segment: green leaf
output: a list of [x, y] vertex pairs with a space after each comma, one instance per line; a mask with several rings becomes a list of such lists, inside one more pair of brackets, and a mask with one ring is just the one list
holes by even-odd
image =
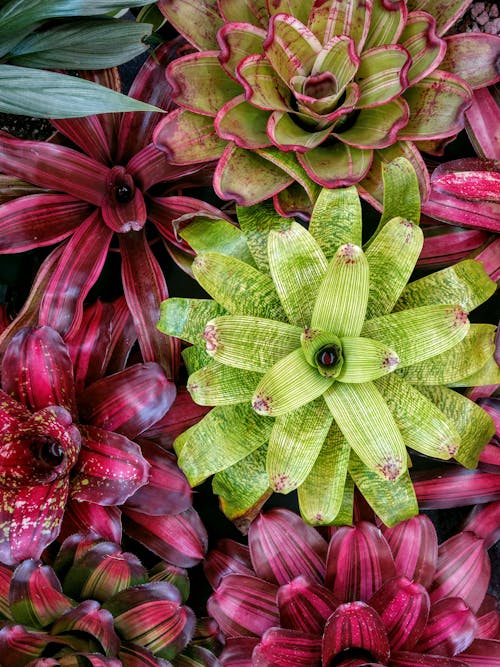
[[294, 327], [284, 322], [242, 315], [243, 316], [220, 316], [209, 322], [210, 355], [219, 362], [251, 371], [265, 372], [278, 361], [294, 350], [300, 347], [300, 338], [302, 331], [299, 327]]
[[328, 389], [334, 380], [323, 376], [306, 361], [302, 349], [300, 348], [290, 353], [275, 364], [271, 368], [264, 376], [256, 388], [252, 401], [253, 408], [259, 414], [273, 416], [280, 416], [292, 411], [317, 398]]
[[407, 471], [394, 481], [382, 480], [379, 476], [367, 467], [353, 451], [349, 463], [349, 472], [353, 479], [355, 484], [368, 503], [386, 526], [391, 527], [418, 514], [418, 504], [410, 477]]
[[413, 365], [427, 359], [435, 357], [455, 346], [466, 336], [470, 326], [466, 314], [459, 306], [438, 305], [436, 306], [424, 306], [389, 314], [366, 321], [362, 330], [362, 335], [383, 342], [398, 354], [400, 362], [400, 368]]
[[448, 459], [456, 454], [459, 449], [461, 440], [453, 420], [439, 409], [435, 404], [413, 386], [403, 380], [395, 374], [376, 380], [375, 385], [381, 393], [393, 414], [406, 446], [433, 458]]
[[313, 306], [318, 292], [319, 286], [327, 268], [327, 261], [321, 249], [309, 232], [296, 222], [292, 222], [291, 226], [287, 229], [269, 232], [268, 249], [270, 269], [277, 293], [290, 323], [304, 328], [308, 326], [311, 319]]
[[490, 356], [484, 365], [476, 371], [467, 376], [446, 384], [452, 387], [469, 387], [491, 385], [495, 385], [500, 384], [500, 368], [495, 359], [494, 356]]
[[137, 13], [136, 21], [152, 25], [153, 31], [155, 32], [161, 28], [165, 24], [166, 20], [164, 16], [161, 12], [157, 4], [153, 3], [142, 7], [138, 14]]
[[185, 474], [191, 486], [196, 486], [213, 474], [227, 468], [243, 458], [267, 441], [270, 435], [274, 420], [257, 415], [248, 403], [235, 405], [215, 407], [196, 425], [177, 438], [174, 443], [174, 448], [178, 456], [178, 464]]
[[286, 316], [283, 310], [271, 278], [238, 259], [217, 253], [211, 252], [204, 252], [196, 257], [192, 266], [194, 276], [205, 290], [218, 302], [231, 313], [243, 315], [249, 315], [280, 320], [286, 320]]
[[411, 57], [411, 66], [408, 72], [408, 78], [410, 85], [424, 77], [428, 73], [432, 71], [441, 64], [441, 68], [448, 70], [450, 68], [442, 66], [442, 59], [447, 49], [447, 43], [443, 40], [436, 37], [435, 29], [434, 11], [433, 15], [420, 13], [410, 14], [407, 19], [405, 27], [398, 41], [409, 53]]
[[208, 321], [226, 312], [224, 308], [211, 299], [197, 299], [173, 297], [160, 303], [160, 318], [157, 327], [160, 331], [168, 335], [175, 336], [191, 343], [205, 346], [203, 335]]
[[68, 69], [102, 69], [120, 65], [134, 58], [146, 50], [147, 46], [143, 40], [151, 34], [151, 26], [127, 20], [122, 21], [109, 18], [84, 20], [60, 25], [30, 34], [13, 48], [8, 56], [9, 63], [13, 65], [53, 69], [59, 68]]
[[269, 273], [268, 242], [268, 237], [271, 230], [278, 230], [287, 229], [291, 224], [291, 220], [281, 217], [276, 211], [271, 201], [267, 201], [247, 207], [237, 206], [236, 208], [237, 218], [240, 226], [245, 235], [251, 253], [255, 261], [257, 267], [264, 273]]
[[267, 470], [271, 487], [274, 491], [286, 494], [300, 486], [309, 474], [321, 449], [332, 422], [332, 417], [323, 399], [319, 398], [304, 405], [276, 419], [269, 441], [267, 459]]
[[329, 264], [318, 294], [314, 307], [310, 327], [326, 330], [341, 338], [346, 336], [351, 337], [359, 335], [365, 317], [369, 286], [369, 272], [367, 260], [363, 252], [359, 246], [348, 243], [339, 247], [334, 257]]
[[306, 522], [315, 525], [331, 525], [341, 510], [346, 482], [347, 469], [350, 453], [350, 447], [337, 425], [333, 423], [330, 428], [310, 473], [298, 489], [298, 498], [301, 515]]
[[350, 186], [358, 182], [365, 177], [370, 169], [373, 151], [369, 149], [358, 148], [338, 141], [321, 145], [311, 150], [298, 154], [298, 159], [303, 167], [315, 181], [324, 187], [331, 188]]
[[487, 412], [466, 397], [450, 389], [440, 386], [433, 386], [417, 385], [417, 389], [437, 406], [454, 424], [460, 436], [461, 442], [458, 452], [455, 454], [455, 458], [459, 463], [468, 468], [476, 468], [479, 456], [487, 442], [492, 438], [495, 432], [495, 426], [492, 419]]
[[220, 497], [220, 503], [222, 511], [230, 520], [234, 522], [240, 531], [246, 534], [251, 523], [261, 509], [263, 504], [272, 494], [266, 469], [267, 444], [264, 444], [243, 459], [215, 475], [212, 484], [213, 492]]
[[409, 279], [417, 261], [423, 245], [423, 232], [419, 227], [401, 217], [397, 217], [387, 222], [365, 252], [370, 272], [370, 282], [367, 312], [368, 319], [390, 313], [396, 303]]
[[412, 384], [428, 384], [433, 385], [453, 383], [474, 373], [484, 366], [484, 365], [493, 354], [495, 349], [495, 326], [488, 324], [471, 324], [468, 334], [452, 348], [434, 357], [397, 370], [396, 372]]
[[245, 236], [239, 228], [227, 221], [222, 219], [215, 219], [207, 215], [199, 214], [185, 227], [179, 230], [179, 236], [187, 242], [193, 249], [198, 254], [204, 251], [212, 251], [232, 256], [252, 266], [256, 266], [247, 244]]
[[329, 262], [335, 254], [339, 246], [349, 242], [360, 246], [362, 241], [362, 214], [360, 200], [355, 187], [351, 187], [333, 189], [327, 188], [322, 189], [317, 199], [312, 212], [309, 225], [309, 231], [319, 244]]
[[192, 345], [185, 348], [181, 353], [188, 375], [192, 374], [198, 370], [212, 363], [215, 363], [211, 357], [206, 353], [204, 346], [203, 348], [197, 345]]
[[336, 382], [323, 395], [326, 402], [337, 424], [352, 448], [368, 467], [382, 477], [389, 480], [395, 480], [406, 471], [406, 452], [404, 442], [393, 417], [384, 399], [373, 383], [352, 385]]
[[251, 400], [254, 391], [263, 374], [224, 365], [217, 362], [213, 362], [190, 375], [188, 379], [187, 388], [195, 402], [201, 405], [211, 406], [232, 404]]
[[379, 105], [389, 101], [400, 95], [404, 89], [405, 77], [402, 76], [402, 71], [407, 70], [410, 57], [407, 51], [398, 45], [385, 44], [365, 51], [361, 54], [361, 60], [354, 79], [359, 83], [360, 96], [355, 107], [360, 108]]
[[356, 337], [358, 338], [341, 338], [344, 361], [340, 373], [335, 377], [338, 382], [357, 383], [368, 382], [392, 372], [397, 368], [399, 361], [398, 355], [392, 350], [388, 348], [385, 344], [373, 339]]
[[0, 86], [2, 93], [0, 100], [0, 112], [48, 118], [70, 118], [103, 113], [134, 111], [163, 111], [158, 108], [109, 89], [96, 83], [64, 74], [10, 65], [0, 64]]
[[455, 303], [460, 305], [464, 311], [470, 312], [492, 296], [496, 289], [496, 284], [488, 275], [480, 261], [468, 259], [426, 276], [410, 283], [405, 287], [395, 306], [395, 310], [401, 310], [431, 304], [438, 304]]

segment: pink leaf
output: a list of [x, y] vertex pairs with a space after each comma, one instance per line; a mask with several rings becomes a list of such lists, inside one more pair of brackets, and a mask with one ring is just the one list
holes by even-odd
[[416, 653], [404, 651], [392, 653], [389, 665], [391, 667], [467, 667], [467, 664], [460, 659], [435, 655]]
[[410, 473], [412, 478], [418, 501], [421, 509], [440, 509], [471, 505], [478, 503], [484, 503], [500, 499], [500, 475], [480, 470], [469, 470], [450, 464], [444, 466]]
[[460, 654], [459, 658], [464, 661], [465, 664], [471, 667], [500, 667], [500, 641], [477, 639], [464, 651]]
[[116, 165], [111, 168], [107, 178], [107, 193], [101, 203], [101, 211], [104, 222], [109, 228], [118, 233], [126, 233], [130, 231], [138, 231], [144, 227], [147, 217], [146, 205], [141, 190], [137, 188], [131, 175], [120, 165]]
[[[101, 122], [102, 116], [94, 116], [96, 115], [78, 118], [62, 119], [51, 119], [52, 125], [69, 139], [85, 153], [99, 162], [105, 165], [111, 165], [112, 159], [108, 138]], [[105, 114], [111, 118], [115, 118], [115, 114]]]
[[476, 506], [470, 514], [462, 530], [471, 531], [484, 540], [484, 549], [490, 549], [500, 537], [500, 501], [496, 501], [483, 506]]
[[217, 543], [216, 548], [210, 550], [204, 562], [204, 572], [207, 579], [214, 590], [220, 585], [222, 578], [230, 574], [243, 574], [251, 576], [255, 574], [253, 570], [248, 547], [230, 539], [224, 538]]
[[75, 533], [92, 533], [104, 539], [117, 543], [121, 543], [122, 537], [121, 512], [116, 506], [103, 506], [88, 502], [82, 501], [73, 501], [69, 499], [64, 516], [61, 532], [61, 539], [65, 539]]
[[300, 576], [279, 588], [277, 598], [280, 616], [280, 623], [281, 627], [321, 636], [326, 621], [338, 606], [339, 602], [329, 590], [319, 584], [312, 582], [305, 577]]
[[82, 636], [88, 635], [99, 642], [104, 652], [108, 655], [116, 655], [120, 646], [120, 640], [114, 630], [114, 621], [112, 616], [109, 611], [102, 609], [97, 601], [88, 599], [84, 601], [75, 608], [69, 610], [58, 618], [50, 630], [54, 635], [71, 636], [71, 634]]
[[477, 153], [482, 157], [494, 160], [500, 160], [500, 129], [498, 126], [497, 120], [499, 109], [498, 105], [488, 88], [481, 88], [473, 92], [472, 104], [466, 112], [466, 129], [469, 137]]
[[477, 628], [477, 621], [472, 611], [462, 599], [449, 597], [438, 601], [432, 606], [428, 622], [415, 648], [419, 652], [448, 656], [454, 656], [465, 650], [473, 641]]
[[317, 636], [298, 631], [279, 628], [271, 628], [265, 632], [260, 642], [255, 648], [252, 655], [253, 664], [263, 667], [285, 667], [319, 667], [321, 663], [321, 639]]
[[239, 636], [241, 637], [227, 638], [224, 648], [220, 656], [220, 662], [223, 667], [253, 667], [252, 657], [252, 653], [255, 647], [259, 643], [259, 639], [255, 637], [247, 637]]

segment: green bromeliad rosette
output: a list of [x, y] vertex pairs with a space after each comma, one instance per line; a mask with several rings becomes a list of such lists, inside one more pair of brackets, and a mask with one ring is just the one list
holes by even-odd
[[295, 221], [280, 218], [268, 204], [238, 209], [239, 229], [222, 220], [199, 218], [180, 232], [198, 254], [191, 267], [195, 278], [214, 300], [173, 298], [163, 302], [159, 329], [193, 344], [183, 352], [189, 375], [188, 388], [195, 402], [214, 407], [201, 421], [178, 437], [174, 444], [179, 464], [193, 487], [214, 474], [213, 487], [227, 516], [244, 528], [273, 491], [287, 493], [297, 489], [302, 518], [315, 525], [351, 521], [353, 489], [357, 487], [385, 524], [392, 525], [417, 513], [418, 507], [409, 474], [409, 449], [433, 458], [454, 459], [466, 467], [475, 467], [479, 453], [495, 430], [488, 414], [452, 388], [500, 382], [500, 372], [493, 358], [495, 326], [469, 323], [467, 314], [491, 296], [496, 289], [480, 262], [468, 260], [408, 283], [424, 241], [419, 225], [420, 203], [416, 174], [403, 157], [384, 169], [384, 211], [376, 231], [362, 248], [361, 204], [354, 187], [323, 191], [317, 201], [307, 230]]

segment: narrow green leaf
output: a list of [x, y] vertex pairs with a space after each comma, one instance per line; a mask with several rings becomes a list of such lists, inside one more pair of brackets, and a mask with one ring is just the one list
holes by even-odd
[[442, 386], [435, 386], [417, 385], [416, 388], [429, 399], [452, 421], [460, 436], [461, 442], [459, 449], [454, 458], [461, 464], [468, 468], [476, 468], [480, 454], [486, 444], [493, 436], [495, 432], [495, 428], [492, 418], [478, 405], [464, 396], [452, 390]]
[[277, 292], [290, 323], [305, 328], [310, 323], [314, 302], [327, 267], [327, 261], [321, 249], [311, 234], [295, 221], [288, 228], [277, 231], [271, 230], [268, 241], [268, 250], [270, 270]]
[[319, 244], [328, 260], [332, 259], [340, 245], [352, 243], [361, 247], [362, 239], [362, 211], [359, 196], [355, 187], [351, 187], [330, 189], [331, 188], [323, 188], [320, 193], [313, 208], [309, 225], [309, 231]]
[[71, 118], [102, 113], [136, 111], [163, 111], [158, 108], [114, 91], [91, 81], [63, 74], [12, 65], [0, 64], [0, 86], [2, 93], [0, 100], [0, 112], [47, 118]]
[[160, 331], [168, 335], [174, 336], [191, 343], [206, 345], [203, 336], [207, 322], [225, 312], [224, 308], [211, 299], [196, 299], [172, 297], [160, 303], [160, 318], [157, 327]]
[[363, 252], [359, 246], [348, 243], [339, 247], [334, 257], [329, 264], [318, 294], [314, 307], [310, 327], [326, 330], [340, 337], [354, 337], [359, 335], [365, 317], [369, 286], [369, 272], [367, 260]]
[[243, 315], [218, 317], [210, 321], [207, 334], [207, 347], [211, 356], [221, 363], [251, 371], [265, 372], [278, 361], [300, 346], [301, 329], [280, 321]]
[[317, 458], [332, 423], [332, 417], [323, 399], [319, 398], [276, 419], [269, 440], [267, 459], [267, 469], [270, 486], [274, 491], [286, 494], [300, 486], [309, 474]]
[[283, 310], [271, 278], [238, 259], [213, 252], [204, 252], [196, 257], [192, 266], [194, 275], [203, 288], [217, 301], [232, 314], [251, 315], [286, 321], [286, 316]]
[[215, 407], [199, 423], [177, 438], [174, 443], [174, 448], [178, 456], [178, 464], [185, 474], [191, 486], [196, 486], [202, 482], [211, 475], [227, 468], [246, 456], [269, 439], [274, 420], [257, 415], [248, 403], [235, 405]]
[[406, 471], [406, 452], [404, 442], [394, 419], [384, 399], [373, 383], [352, 385], [336, 382], [323, 395], [326, 402], [337, 424], [352, 448], [368, 467], [381, 477], [390, 480], [395, 480]]
[[198, 345], [192, 345], [185, 348], [181, 353], [188, 375], [190, 375], [202, 368], [212, 363], [215, 363], [211, 356], [206, 353], [204, 345], [203, 348]]
[[347, 469], [350, 453], [350, 447], [337, 425], [333, 423], [324, 441], [323, 445], [309, 474], [305, 480], [298, 488], [298, 498], [301, 515], [306, 522], [315, 525], [330, 525], [335, 521], [341, 509], [344, 497], [344, 491], [346, 484]]
[[252, 401], [253, 408], [259, 414], [273, 416], [280, 416], [292, 411], [317, 398], [328, 389], [334, 380], [323, 376], [306, 361], [302, 349], [300, 348], [290, 353], [275, 364], [271, 368], [264, 376], [256, 388]]
[[407, 308], [433, 304], [458, 303], [466, 312], [470, 312], [489, 298], [496, 291], [496, 284], [488, 275], [480, 261], [474, 260], [464, 260], [454, 265], [433, 273], [408, 284], [403, 291], [395, 306], [395, 310], [402, 310]]
[[453, 382], [447, 383], [449, 387], [468, 387], [492, 385], [500, 384], [500, 368], [495, 360], [494, 356], [490, 356], [484, 365], [476, 371], [469, 375]]
[[456, 454], [460, 447], [461, 439], [452, 419], [441, 410], [430, 400], [413, 386], [406, 382], [395, 373], [375, 381], [375, 385], [381, 393], [393, 414], [406, 446], [420, 452], [425, 455], [441, 459], [448, 459]]
[[240, 229], [226, 220], [220, 219], [216, 219], [207, 215], [197, 215], [188, 225], [179, 230], [179, 236], [187, 242], [195, 251], [198, 254], [204, 251], [213, 251], [226, 255], [230, 255], [252, 266], [256, 266], [247, 244], [245, 235]]
[[452, 348], [436, 356], [404, 368], [398, 369], [397, 373], [403, 377], [412, 384], [418, 384], [435, 385], [452, 383], [468, 376], [482, 368], [495, 351], [495, 326], [488, 324], [471, 324], [468, 334]]
[[271, 230], [278, 230], [287, 229], [291, 224], [291, 220], [281, 217], [276, 211], [271, 201], [266, 201], [259, 204], [245, 207], [241, 206], [236, 206], [237, 218], [240, 226], [246, 237], [247, 242], [256, 264], [259, 269], [265, 273], [269, 273], [268, 244], [268, 237]]
[[372, 381], [395, 370], [399, 362], [399, 358], [397, 354], [383, 343], [369, 338], [341, 338], [344, 361], [340, 372], [336, 377], [337, 381], [349, 383], [359, 383]]
[[142, 7], [137, 16], [136, 19], [139, 22], [146, 23], [152, 25], [154, 33], [158, 30], [165, 24], [167, 19], [161, 12], [157, 4], [153, 3]]
[[102, 69], [120, 65], [143, 53], [148, 47], [144, 41], [151, 33], [151, 26], [127, 20], [120, 20], [109, 18], [101, 18], [70, 22], [47, 28], [29, 35], [15, 46], [8, 55], [8, 62], [12, 65], [53, 69], [59, 68], [70, 69]]
[[264, 503], [272, 493], [266, 469], [267, 444], [264, 444], [243, 459], [215, 475], [212, 484], [213, 492], [219, 496], [222, 511], [238, 528], [242, 532], [246, 534], [251, 523], [261, 509]]
[[439, 305], [435, 306], [424, 306], [389, 314], [366, 321], [361, 334], [383, 342], [398, 354], [400, 362], [399, 368], [410, 366], [440, 354], [457, 345], [466, 335], [470, 326], [466, 314], [459, 306]]
[[190, 375], [188, 379], [187, 387], [194, 401], [200, 405], [212, 406], [233, 404], [251, 400], [254, 391], [263, 374], [224, 365], [215, 361]]
[[411, 275], [420, 254], [423, 244], [423, 232], [418, 226], [400, 217], [396, 217], [385, 224], [365, 253], [368, 263], [370, 274], [370, 284], [367, 308], [367, 319], [391, 313]]
[[407, 471], [394, 481], [382, 480], [379, 476], [367, 467], [353, 451], [349, 463], [349, 472], [359, 490], [378, 516], [386, 526], [391, 527], [402, 521], [410, 518], [418, 513], [418, 504], [410, 477]]

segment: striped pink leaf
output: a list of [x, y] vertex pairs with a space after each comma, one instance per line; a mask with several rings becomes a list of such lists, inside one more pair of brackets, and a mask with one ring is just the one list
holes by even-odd
[[483, 506], [476, 506], [469, 515], [465, 524], [463, 530], [471, 531], [484, 540], [484, 545], [485, 549], [489, 549], [500, 537], [500, 501], [496, 501]]
[[440, 600], [432, 605], [428, 622], [415, 648], [416, 651], [452, 657], [464, 651], [472, 642], [477, 631], [477, 621], [473, 613], [468, 606], [462, 599], [449, 597]]
[[146, 223], [147, 213], [146, 205], [141, 190], [137, 188], [131, 175], [120, 165], [115, 165], [110, 170], [107, 180], [107, 193], [101, 203], [101, 212], [105, 223], [109, 228], [118, 233], [125, 233], [142, 229]]
[[471, 667], [500, 667], [500, 641], [477, 639], [464, 651], [459, 655], [460, 659], [464, 661], [465, 664]]
[[391, 658], [388, 664], [391, 667], [467, 667], [467, 663], [458, 658], [445, 657], [436, 655], [423, 654], [404, 651], [399, 651], [391, 654]]
[[382, 532], [390, 547], [394, 558], [397, 573], [421, 584], [426, 588], [430, 586], [436, 568], [438, 553], [438, 543], [436, 531], [432, 522], [426, 515], [420, 514], [389, 528], [382, 526]]
[[223, 578], [219, 586], [209, 599], [207, 605], [207, 611], [218, 623], [223, 633], [230, 637], [241, 636], [262, 636], [266, 630], [274, 626], [279, 626], [279, 614], [276, 602], [277, 586], [260, 578], [241, 574], [229, 574]]
[[370, 522], [362, 521], [355, 526], [341, 526], [333, 535], [330, 541], [327, 560], [326, 585], [338, 599], [346, 602], [356, 600], [367, 601], [381, 586], [384, 581], [396, 574], [395, 563], [389, 545], [378, 528]]
[[420, 220], [424, 236], [424, 244], [417, 263], [420, 267], [431, 267], [435, 269], [444, 267], [468, 257], [472, 252], [476, 251], [491, 238], [491, 233], [481, 230], [442, 223], [437, 222], [423, 216], [424, 220]]
[[271, 628], [265, 632], [260, 642], [253, 651], [253, 664], [263, 667], [312, 667], [321, 667], [321, 641], [320, 637], [298, 631], [279, 628]]
[[121, 510], [114, 506], [103, 506], [83, 501], [72, 501], [70, 498], [67, 503], [60, 535], [61, 539], [65, 539], [74, 534], [79, 532], [96, 534], [104, 539], [121, 544], [122, 535], [121, 516]]
[[281, 508], [275, 508], [265, 513], [260, 514], [250, 527], [248, 535], [248, 540], [252, 562], [258, 576], [277, 584], [281, 585], [289, 582], [297, 576], [302, 575], [322, 584], [324, 578], [327, 543], [312, 526], [307, 525], [299, 516], [289, 510]]
[[174, 400], [176, 391], [175, 384], [167, 379], [163, 370], [159, 364], [152, 362], [141, 364], [135, 364], [120, 372], [100, 379], [86, 388], [79, 397], [78, 404], [81, 420], [88, 424], [119, 433], [133, 439], [153, 425], [166, 413]]
[[227, 638], [225, 644], [223, 651], [219, 657], [221, 665], [224, 667], [253, 667], [252, 657], [252, 653], [255, 647], [259, 642], [259, 638], [255, 637], [242, 637]]
[[500, 640], [500, 612], [499, 612], [496, 598], [492, 595], [487, 594], [484, 599], [482, 604], [476, 615], [478, 622], [478, 631], [476, 634], [476, 638], [489, 639], [493, 639]]
[[114, 311], [110, 342], [107, 352], [106, 365], [106, 371], [108, 375], [124, 369], [126, 365], [133, 346], [137, 338], [135, 327], [132, 316], [128, 308], [125, 297], [121, 296], [112, 303]]
[[233, 540], [225, 538], [218, 542], [215, 548], [210, 550], [203, 564], [205, 576], [214, 590], [220, 585], [221, 579], [229, 574], [243, 574], [252, 576], [255, 574], [253, 570], [248, 547]]
[[122, 667], [126, 665], [128, 667], [172, 667], [172, 663], [168, 661], [153, 655], [153, 653], [144, 647], [122, 641], [120, 647], [117, 663], [117, 667]]
[[[51, 122], [55, 128], [69, 139], [85, 153], [97, 161], [105, 165], [111, 165], [112, 159], [108, 137], [101, 122], [102, 116], [97, 116], [93, 115], [79, 118], [63, 119], [52, 119]], [[116, 118], [116, 114], [105, 114], [112, 119]]]
[[474, 256], [474, 258], [482, 262], [486, 271], [491, 278], [496, 281], [500, 281], [500, 237], [495, 236], [487, 246]]
[[498, 105], [489, 89], [486, 87], [474, 90], [471, 105], [467, 110], [465, 116], [465, 122], [467, 133], [476, 151], [481, 157], [489, 159], [500, 160], [500, 135], [497, 122], [499, 110]]
[[300, 575], [287, 584], [280, 587], [277, 597], [281, 627], [300, 631], [318, 636], [322, 635], [325, 622], [340, 603], [328, 589]]
[[478, 503], [484, 503], [500, 499], [500, 474], [478, 470], [468, 470], [448, 463], [446, 466], [432, 468], [410, 473], [419, 504], [421, 509], [441, 509], [472, 505]]
[[8, 625], [0, 629], [0, 654], [2, 657], [2, 667], [18, 667], [26, 665], [30, 662], [40, 658], [48, 644], [53, 642], [63, 646], [67, 643], [60, 638], [52, 637], [45, 633], [25, 629], [22, 625]]
[[324, 665], [335, 664], [335, 659], [344, 651], [351, 649], [358, 649], [374, 657], [377, 662], [387, 664], [390, 653], [389, 644], [383, 624], [377, 612], [361, 601], [344, 603], [339, 606], [329, 619], [324, 630], [322, 645], [322, 659]]
[[114, 629], [114, 621], [112, 616], [109, 611], [102, 609], [97, 601], [88, 599], [84, 601], [75, 608], [69, 610], [60, 617], [51, 628], [51, 632], [56, 635], [73, 634], [81, 637], [87, 635], [93, 639], [98, 641], [106, 655], [116, 655], [120, 646], [120, 640]]
[[[143, 192], [160, 182], [164, 181], [168, 172], [168, 181], [181, 189], [188, 184], [183, 183], [181, 179], [199, 172], [204, 175], [206, 171], [206, 165], [195, 164], [179, 165], [173, 165], [169, 163], [165, 152], [160, 150], [152, 144], [148, 144], [143, 148], [133, 155], [127, 165], [127, 172], [133, 177], [134, 181]], [[202, 176], [201, 180], [195, 175], [193, 184], [198, 184], [200, 185], [209, 184], [202, 181], [208, 180]], [[148, 214], [149, 212], [149, 203], [151, 200], [148, 196]]]

